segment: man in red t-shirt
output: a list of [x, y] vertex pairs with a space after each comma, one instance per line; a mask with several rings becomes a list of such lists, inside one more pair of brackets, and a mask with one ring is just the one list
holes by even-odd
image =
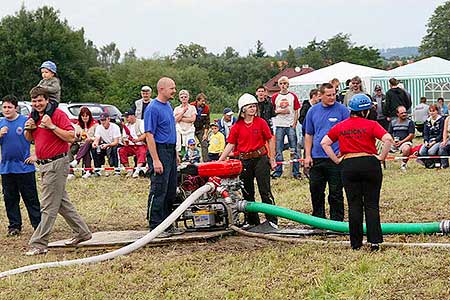
[[[265, 120], [256, 116], [258, 102], [254, 96], [246, 93], [240, 97], [238, 101], [239, 111], [239, 119], [231, 128], [225, 149], [219, 159], [219, 161], [225, 160], [230, 153], [234, 150], [238, 152], [244, 168], [241, 177], [244, 185], [243, 194], [243, 198], [248, 201], [255, 201], [255, 192], [254, 179], [256, 178], [261, 198], [263, 203], [274, 204], [274, 198], [271, 191], [270, 182], [270, 170], [276, 167], [274, 156], [275, 152], [274, 138], [270, 129]], [[259, 225], [260, 221], [257, 213], [247, 213], [247, 220], [250, 225]], [[271, 227], [277, 228], [277, 217], [266, 214], [266, 220]], [[268, 144], [270, 151], [267, 150], [266, 144]]]
[[37, 255], [47, 253], [47, 248], [51, 231], [56, 219], [58, 212], [63, 216], [76, 235], [70, 240], [66, 242], [66, 245], [75, 245], [86, 240], [90, 239], [92, 235], [87, 225], [79, 215], [71, 202], [65, 189], [67, 177], [69, 170], [69, 158], [67, 155], [69, 148], [68, 143], [74, 141], [74, 130], [67, 116], [63, 111], [56, 109], [52, 116], [43, 115], [49, 102], [48, 94], [46, 89], [39, 87], [35, 87], [30, 91], [32, 107], [39, 113], [39, 119], [36, 124], [32, 118], [28, 119], [24, 127], [34, 129], [25, 131], [25, 138], [30, 141], [35, 140], [35, 151], [38, 159], [36, 163], [40, 164], [40, 169], [42, 180], [41, 210], [42, 214], [41, 221], [34, 233], [29, 242], [30, 248], [25, 255]]

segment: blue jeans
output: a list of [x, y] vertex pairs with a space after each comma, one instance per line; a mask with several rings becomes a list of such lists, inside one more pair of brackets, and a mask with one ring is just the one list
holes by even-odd
[[150, 230], [154, 229], [168, 217], [172, 211], [174, 202], [176, 197], [177, 179], [177, 173], [176, 154], [175, 144], [156, 144], [156, 147], [159, 158], [163, 166], [163, 174], [156, 174], [153, 169], [153, 161], [149, 161], [149, 166], [151, 177], [150, 193], [148, 199], [148, 213], [147, 217], [149, 221], [149, 226]]
[[[296, 159], [296, 160], [300, 158], [299, 153], [297, 149], [297, 140], [296, 129], [291, 127], [276, 127], [275, 133], [276, 139], [276, 162], [283, 162], [284, 137], [287, 136], [288, 138], [289, 147], [291, 155], [291, 159]], [[282, 164], [278, 164], [276, 167], [274, 172], [272, 176], [277, 177], [281, 177], [283, 170]], [[299, 176], [299, 162], [294, 162], [292, 168], [292, 175], [295, 177]]]
[[[437, 156], [440, 149], [440, 142], [439, 142], [428, 148], [424, 145], [423, 144], [419, 151], [419, 156]], [[435, 166], [434, 165], [434, 163], [441, 161], [438, 159], [422, 159], [427, 167], [427, 165]]]

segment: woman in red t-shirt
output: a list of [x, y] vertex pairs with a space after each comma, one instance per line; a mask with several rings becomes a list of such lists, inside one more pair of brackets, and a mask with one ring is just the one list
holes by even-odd
[[[358, 249], [362, 246], [363, 238], [363, 210], [365, 214], [367, 228], [367, 240], [371, 245], [371, 251], [379, 250], [379, 243], [383, 243], [379, 210], [379, 200], [382, 181], [382, 173], [380, 161], [384, 161], [393, 142], [391, 135], [375, 121], [367, 120], [372, 104], [370, 98], [363, 94], [357, 94], [349, 101], [350, 118], [335, 125], [321, 141], [322, 148], [334, 162], [342, 165], [342, 179], [347, 198], [349, 210], [349, 228], [351, 245], [352, 249]], [[337, 157], [330, 145], [338, 140], [341, 157]], [[376, 139], [380, 139], [384, 143], [381, 154], [377, 154], [375, 143]]]

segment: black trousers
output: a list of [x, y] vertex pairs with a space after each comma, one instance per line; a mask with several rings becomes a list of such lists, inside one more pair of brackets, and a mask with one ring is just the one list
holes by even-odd
[[115, 147], [110, 147], [106, 149], [102, 149], [98, 154], [97, 149], [92, 148], [91, 150], [91, 154], [93, 158], [95, 168], [99, 168], [103, 165], [105, 164], [105, 156], [108, 157], [108, 160], [110, 167], [119, 167], [118, 148], [118, 146], [113, 146]]
[[365, 215], [367, 234], [367, 241], [370, 243], [379, 243], [383, 242], [380, 220], [379, 207], [380, 190], [382, 183], [382, 172], [379, 160], [373, 156], [362, 157], [346, 159], [341, 163], [342, 167], [342, 179], [347, 198], [349, 210], [349, 219], [350, 239], [352, 248], [357, 248], [361, 247], [363, 238], [363, 211]]
[[38, 226], [41, 220], [40, 204], [38, 198], [38, 194], [36, 186], [35, 172], [28, 172], [30, 173], [14, 174], [5, 174], [1, 175], [4, 198], [6, 211], [9, 222], [8, 228], [15, 228], [21, 230], [22, 226], [22, 221], [19, 203], [20, 201], [20, 195], [22, 196], [31, 224], [34, 229]]
[[[244, 184], [243, 195], [244, 200], [255, 202], [255, 189], [254, 180], [256, 177], [259, 192], [263, 203], [274, 205], [275, 203], [271, 190], [270, 181], [270, 173], [271, 169], [268, 157], [266, 155], [262, 157], [252, 159], [242, 160], [243, 166], [243, 171], [240, 177]], [[247, 213], [247, 220], [250, 225], [256, 225], [260, 224], [258, 213]], [[277, 217], [265, 214], [266, 220], [277, 224]]]
[[340, 166], [336, 165], [330, 158], [317, 158], [313, 160], [313, 165], [310, 171], [310, 189], [313, 211], [311, 215], [322, 218], [326, 218], [325, 211], [325, 191], [327, 183], [329, 188], [328, 202], [330, 207], [330, 220], [343, 221], [344, 217], [344, 208], [343, 191]]

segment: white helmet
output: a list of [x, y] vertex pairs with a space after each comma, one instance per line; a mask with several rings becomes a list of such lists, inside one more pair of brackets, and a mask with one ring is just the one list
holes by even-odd
[[238, 102], [239, 114], [243, 113], [242, 112], [242, 108], [250, 104], [257, 104], [258, 102], [256, 98], [252, 95], [248, 93], [244, 93], [239, 99]]

